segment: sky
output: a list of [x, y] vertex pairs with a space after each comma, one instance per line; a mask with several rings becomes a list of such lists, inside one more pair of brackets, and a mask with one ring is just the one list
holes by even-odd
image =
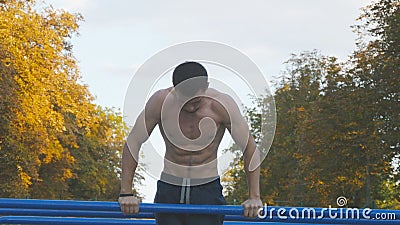
[[[285, 69], [284, 63], [293, 53], [298, 54], [304, 51], [318, 50], [324, 55], [334, 56], [345, 61], [355, 48], [356, 35], [352, 31], [351, 26], [357, 23], [356, 19], [361, 13], [360, 8], [370, 4], [372, 0], [338, 0], [332, 1], [310, 0], [255, 0], [251, 1], [225, 0], [180, 1], [176, 0], [165, 1], [101, 0], [44, 0], [56, 8], [61, 8], [73, 13], [81, 13], [85, 19], [80, 24], [79, 35], [72, 39], [74, 54], [78, 62], [82, 77], [81, 82], [88, 85], [90, 92], [96, 97], [95, 104], [123, 110], [125, 96], [129, 84], [137, 69], [148, 59], [161, 50], [179, 43], [196, 40], [216, 41], [236, 48], [252, 59], [258, 66], [268, 81], [273, 82]], [[152, 202], [155, 191], [155, 179], [146, 178], [146, 182], [139, 189], [145, 197], [143, 202]], [[163, 78], [155, 87], [162, 87], [170, 85], [168, 76]]]

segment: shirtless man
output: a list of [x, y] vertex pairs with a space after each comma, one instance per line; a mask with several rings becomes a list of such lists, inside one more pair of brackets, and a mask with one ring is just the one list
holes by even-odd
[[[259, 159], [256, 153], [256, 145], [246, 122], [242, 116], [237, 105], [231, 97], [214, 89], [208, 87], [207, 71], [201, 64], [194, 62], [185, 62], [176, 67], [173, 73], [173, 81], [174, 87], [160, 90], [151, 96], [142, 112], [139, 116], [128, 138], [123, 150], [122, 161], [122, 175], [121, 190], [119, 200], [121, 211], [125, 214], [135, 214], [139, 212], [139, 200], [132, 195], [132, 183], [135, 170], [137, 166], [138, 153], [141, 146], [149, 137], [156, 125], [158, 125], [166, 146], [166, 151], [164, 159], [164, 168], [160, 179], [157, 184], [157, 192], [155, 198], [155, 203], [192, 204], [198, 204], [221, 205], [226, 204], [222, 191], [217, 169], [217, 149], [227, 128], [236, 144], [241, 147], [243, 151], [245, 171], [247, 176], [249, 199], [242, 203], [245, 217], [255, 217], [262, 206], [259, 189]], [[156, 222], [161, 225], [170, 224], [176, 225], [191, 224], [213, 225], [223, 223], [223, 216], [218, 215], [156, 214]]]

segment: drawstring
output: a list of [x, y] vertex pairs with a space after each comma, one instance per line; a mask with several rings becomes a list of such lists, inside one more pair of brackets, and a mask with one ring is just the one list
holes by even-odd
[[184, 203], [184, 198], [185, 188], [186, 182], [186, 178], [183, 178], [181, 189], [181, 195], [180, 202], [181, 204]]
[[186, 193], [186, 204], [190, 204], [190, 178], [187, 178], [187, 182]]
[[190, 201], [190, 178], [183, 178], [181, 190], [181, 194], [180, 201], [181, 204], [185, 202], [185, 192], [186, 194], [186, 204], [188, 204], [190, 203], [189, 199]]

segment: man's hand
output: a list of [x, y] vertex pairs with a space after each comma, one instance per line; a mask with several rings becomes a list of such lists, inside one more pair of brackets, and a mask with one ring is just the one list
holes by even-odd
[[139, 211], [139, 201], [136, 197], [132, 196], [128, 196], [126, 197], [119, 197], [118, 201], [120, 205], [121, 211], [125, 214], [137, 214]]
[[241, 205], [243, 206], [244, 210], [244, 216], [247, 217], [256, 217], [258, 214], [258, 210], [263, 207], [262, 202], [259, 198], [255, 199], [249, 199], [242, 203]]

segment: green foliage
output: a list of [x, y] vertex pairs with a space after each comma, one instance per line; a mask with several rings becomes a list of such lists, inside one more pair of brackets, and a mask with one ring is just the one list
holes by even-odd
[[[50, 7], [43, 7], [34, 1], [6, 0], [0, 2], [0, 87], [0, 116], [0, 197], [15, 197], [79, 199], [102, 199], [115, 200], [119, 193], [120, 165], [119, 159], [127, 129], [120, 115], [112, 110], [99, 107], [92, 103], [93, 98], [86, 87], [78, 83], [80, 75], [72, 50], [70, 39], [77, 32], [82, 16], [78, 14], [74, 15], [62, 10], [57, 10]], [[40, 13], [35, 9], [41, 9]]]
[[[268, 156], [261, 166], [261, 195], [264, 202], [279, 205], [336, 206], [336, 197], [345, 196], [348, 200], [348, 206], [359, 207], [400, 208], [399, 182], [400, 130], [400, 73], [399, 69], [400, 61], [400, 4], [398, 0], [381, 0], [365, 8], [359, 20], [364, 23], [355, 27], [359, 35], [356, 50], [349, 61], [339, 64], [336, 58], [323, 56], [315, 51], [294, 55], [286, 62], [287, 68], [276, 88], [275, 98], [277, 111], [277, 126], [274, 143]], [[246, 178], [241, 166], [240, 157], [237, 157], [233, 168], [224, 179], [230, 181], [227, 193], [227, 200], [247, 198], [247, 191], [244, 187]], [[256, 109], [247, 109], [248, 119], [255, 136], [259, 137], [260, 120], [255, 115]]]
[[[356, 27], [360, 37], [357, 50], [354, 54], [352, 59], [353, 67], [351, 73], [357, 83], [359, 88], [363, 95], [362, 103], [368, 113], [368, 118], [372, 125], [370, 131], [376, 139], [374, 145], [367, 146], [371, 155], [376, 154], [382, 158], [384, 165], [382, 170], [376, 170], [375, 167], [371, 168], [371, 173], [376, 174], [379, 178], [380, 182], [371, 188], [371, 194], [378, 202], [378, 206], [383, 207], [388, 207], [383, 202], [400, 202], [400, 196], [397, 191], [397, 195], [385, 195], [392, 196], [392, 199], [382, 197], [383, 193], [381, 187], [387, 186], [399, 189], [400, 172], [398, 165], [400, 154], [400, 111], [400, 72], [399, 68], [400, 62], [400, 1], [396, 0], [382, 0], [367, 7], [359, 19], [363, 24]], [[369, 37], [367, 41], [363, 41], [362, 37]], [[386, 190], [390, 191], [390, 187]]]

